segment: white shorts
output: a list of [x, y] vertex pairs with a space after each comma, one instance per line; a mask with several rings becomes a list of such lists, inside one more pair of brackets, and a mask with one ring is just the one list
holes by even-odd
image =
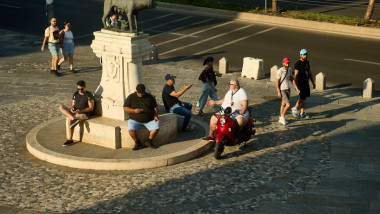
[[[242, 115], [240, 114], [235, 112], [235, 114], [234, 112], [231, 116], [232, 119], [236, 119], [238, 117], [243, 117], [244, 124], [248, 121], [250, 114], [249, 116], [249, 112], [248, 110]], [[221, 112], [217, 113], [220, 114], [221, 114]]]

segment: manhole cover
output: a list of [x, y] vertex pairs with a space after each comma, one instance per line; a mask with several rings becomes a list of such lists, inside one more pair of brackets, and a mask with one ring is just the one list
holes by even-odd
[[281, 99], [277, 96], [263, 96], [262, 98], [265, 100], [272, 101], [279, 100]]

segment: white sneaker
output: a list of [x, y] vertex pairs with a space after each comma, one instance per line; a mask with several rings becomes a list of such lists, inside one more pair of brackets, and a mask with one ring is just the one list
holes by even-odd
[[279, 117], [279, 121], [278, 122], [284, 125], [286, 125], [286, 122], [284, 118], [283, 117]]
[[293, 107], [291, 110], [294, 117], [298, 117], [298, 110]]

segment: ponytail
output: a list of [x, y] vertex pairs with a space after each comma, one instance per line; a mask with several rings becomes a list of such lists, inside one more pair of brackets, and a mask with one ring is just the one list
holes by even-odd
[[210, 56], [211, 57], [208, 57], [204, 60], [203, 65], [204, 66], [209, 62], [215, 61], [214, 60], [214, 58]]

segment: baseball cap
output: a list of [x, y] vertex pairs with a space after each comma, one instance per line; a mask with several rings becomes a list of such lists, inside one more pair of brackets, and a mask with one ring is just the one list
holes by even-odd
[[173, 80], [177, 77], [172, 75], [172, 74], [166, 74], [165, 79], [166, 80], [170, 80], [168, 79]]
[[300, 52], [301, 55], [308, 54], [308, 51], [306, 49], [302, 49]]
[[284, 63], [289, 63], [290, 62], [289, 58], [285, 58], [281, 61]]
[[145, 88], [144, 84], [138, 84], [136, 87], [137, 92], [143, 94], [145, 93]]

